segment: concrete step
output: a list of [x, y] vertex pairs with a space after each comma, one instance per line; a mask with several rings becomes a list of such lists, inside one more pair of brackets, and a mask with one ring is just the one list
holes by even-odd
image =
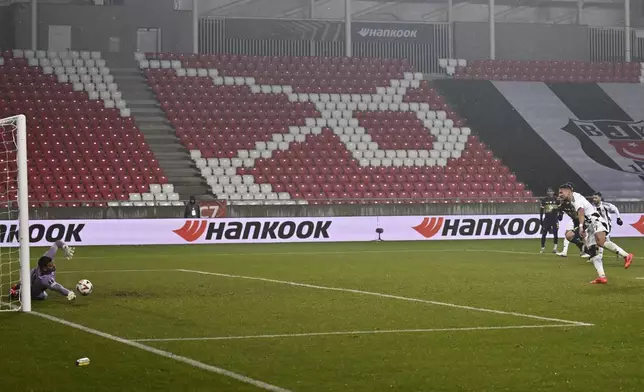
[[[159, 144], [165, 143], [169, 140], [173, 140], [173, 142], [177, 144], [181, 144], [174, 131], [166, 130], [160, 130], [156, 131], [148, 130], [143, 130], [141, 131], [146, 139], [150, 137], [153, 139], [160, 139], [156, 143]], [[154, 136], [164, 136], [168, 139], [162, 139], [161, 137], [157, 138]], [[155, 143], [154, 141], [151, 143]]]
[[168, 123], [167, 119], [162, 111], [156, 108], [148, 108], [134, 107], [130, 107], [132, 114], [137, 118], [138, 122], [143, 123], [154, 123], [163, 122]]
[[114, 75], [115, 77], [117, 76], [122, 77], [141, 76], [141, 70], [140, 70], [136, 68], [125, 68], [115, 67], [117, 68], [112, 67], [111, 69], [110, 67], [110, 74]]
[[166, 117], [158, 113], [138, 113], [132, 109], [132, 113], [136, 118], [135, 123], [142, 125], [170, 125]]
[[195, 196], [196, 199], [201, 200], [215, 200], [215, 198], [210, 191], [210, 189], [205, 186], [175, 186], [175, 192], [179, 193], [183, 198], [187, 199], [191, 196]]
[[143, 114], [159, 114], [159, 113], [163, 114], [163, 112], [159, 107], [143, 106], [136, 106], [136, 107], [130, 104], [129, 107], [130, 107], [132, 112]]
[[165, 131], [167, 130], [156, 131], [144, 130], [142, 132], [145, 137], [152, 136], [152, 140], [153, 139], [155, 135], [161, 135], [168, 136], [168, 139], [160, 139], [156, 142], [153, 140], [152, 143], [161, 144], [165, 144], [169, 140], [173, 140], [173, 143], [180, 144], [180, 141], [178, 140], [174, 131]]
[[149, 131], [170, 132], [174, 133], [174, 129], [169, 125], [165, 124], [149, 123], [144, 123], [139, 126], [139, 129], [147, 135], [149, 133], [145, 131]]
[[200, 173], [197, 169], [195, 165], [192, 161], [185, 159], [180, 160], [164, 159], [164, 171], [167, 175], [180, 176], [188, 176], [186, 177], [200, 176]]
[[187, 150], [182, 145], [175, 141], [171, 143], [156, 139], [148, 140], [146, 137], [146, 142], [155, 154], [156, 155], [167, 153], [173, 153], [180, 152], [185, 155], [180, 159], [190, 159], [190, 156]]
[[143, 99], [141, 100], [128, 100], [128, 105], [131, 107], [137, 106], [144, 107], [159, 107], [158, 101], [155, 99]]
[[128, 78], [124, 78], [114, 78], [115, 82], [120, 86], [122, 84], [126, 90], [133, 90], [137, 89], [146, 90], [151, 90], [147, 82], [143, 79], [132, 77]]
[[[154, 154], [168, 179], [175, 186], [175, 190], [184, 200], [193, 195], [201, 199], [215, 199], [191, 158], [189, 152], [181, 145], [173, 127], [169, 123], [146, 79], [139, 69], [135, 68], [136, 64], [134, 60], [119, 59], [111, 68], [111, 73], [130, 109], [138, 127], [145, 137], [147, 143]], [[124, 66], [129, 63], [131, 67]]]
[[152, 93], [152, 91], [148, 84], [143, 80], [124, 80], [116, 78], [115, 77], [115, 81], [119, 86], [120, 89], [122, 85], [124, 91], [147, 91]]
[[123, 93], [124, 97], [126, 95], [131, 96], [129, 95], [133, 95], [137, 96], [132, 98], [135, 100], [153, 100], [156, 98], [155, 97], [154, 93], [150, 90], [143, 89], [137, 88], [132, 88], [128, 89], [128, 88], [121, 89], [119, 84], [119, 90]]
[[190, 158], [188, 153], [184, 150], [182, 151], [178, 150], [172, 151], [163, 151], [155, 152], [159, 160], [164, 159], [168, 164], [172, 164], [174, 162], [186, 162], [190, 165], [194, 165], [193, 161]]
[[146, 111], [142, 112], [141, 110], [146, 110], [148, 109], [134, 108], [130, 108], [132, 115], [136, 117], [136, 122], [143, 125], [147, 124], [151, 125], [160, 123], [168, 125], [169, 124], [167, 118], [163, 114], [163, 112], [158, 112]]
[[124, 91], [120, 90], [123, 95], [123, 99], [125, 99], [128, 105], [131, 100], [133, 101], [144, 100], [150, 100], [154, 98], [154, 97], [151, 93], [147, 92], [133, 91]]
[[[150, 136], [148, 144], [150, 144], [152, 148], [166, 146], [172, 144], [172, 145], [181, 146], [181, 144], [174, 134], [166, 133], [144, 133], [144, 137], [145, 137], [147, 141], [149, 134]], [[157, 138], [153, 137], [156, 135], [166, 135], [169, 137], [165, 139], [158, 137]], [[186, 151], [184, 147], [183, 151]]]
[[206, 191], [209, 193], [205, 194], [195, 195], [195, 198], [199, 201], [213, 201], [218, 199], [211, 193], [210, 189], [206, 187]]
[[130, 84], [132, 88], [141, 85], [147, 85], [146, 79], [144, 78], [140, 75], [129, 75], [125, 76], [121, 75], [115, 75], [114, 78], [115, 83], [119, 84]]
[[207, 185], [205, 181], [201, 176], [197, 177], [196, 176], [178, 175], [172, 173], [170, 174], [166, 174], [166, 176], [174, 185], [197, 186], [203, 186]]

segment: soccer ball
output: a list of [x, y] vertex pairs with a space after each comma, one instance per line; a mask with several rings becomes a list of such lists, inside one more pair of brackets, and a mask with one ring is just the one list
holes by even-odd
[[81, 279], [76, 286], [76, 289], [81, 295], [86, 296], [90, 294], [93, 290], [93, 285], [90, 281], [86, 279]]

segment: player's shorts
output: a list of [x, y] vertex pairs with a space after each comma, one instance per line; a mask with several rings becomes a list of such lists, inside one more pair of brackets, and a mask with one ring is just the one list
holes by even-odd
[[590, 247], [596, 245], [595, 234], [603, 232], [608, 236], [610, 232], [610, 224], [603, 218], [598, 214], [593, 214], [589, 216], [590, 220], [587, 226], [585, 243], [586, 247]]
[[544, 223], [542, 227], [542, 233], [544, 232], [547, 234], [554, 234], [558, 232], [559, 226], [559, 222], [557, 221], [544, 221]]

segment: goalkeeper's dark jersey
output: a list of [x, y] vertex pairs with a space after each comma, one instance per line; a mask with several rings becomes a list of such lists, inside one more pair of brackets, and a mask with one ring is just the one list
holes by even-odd
[[559, 203], [555, 197], [544, 197], [541, 202], [541, 212], [543, 216], [543, 221], [550, 223], [556, 223], [558, 220], [558, 210], [557, 210]]

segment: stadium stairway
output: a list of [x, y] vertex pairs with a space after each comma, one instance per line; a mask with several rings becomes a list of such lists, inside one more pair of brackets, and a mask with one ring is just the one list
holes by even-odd
[[[475, 129], [499, 157], [515, 171], [517, 178], [539, 193], [544, 192], [547, 187], [555, 187], [564, 182], [572, 181], [579, 192], [590, 194], [592, 189], [537, 133], [490, 81], [462, 80], [436, 80], [434, 84], [452, 106], [467, 119], [469, 125]], [[516, 84], [521, 82], [507, 82]]]
[[146, 81], [139, 70], [134, 68], [113, 68], [112, 73], [130, 107], [131, 112], [139, 129], [145, 136], [146, 141], [158, 160], [168, 179], [175, 187], [175, 192], [179, 193], [183, 199], [194, 196], [200, 199], [208, 199], [212, 198], [207, 185], [201, 176], [188, 151], [180, 142], [164, 113], [159, 107], [158, 102]]

